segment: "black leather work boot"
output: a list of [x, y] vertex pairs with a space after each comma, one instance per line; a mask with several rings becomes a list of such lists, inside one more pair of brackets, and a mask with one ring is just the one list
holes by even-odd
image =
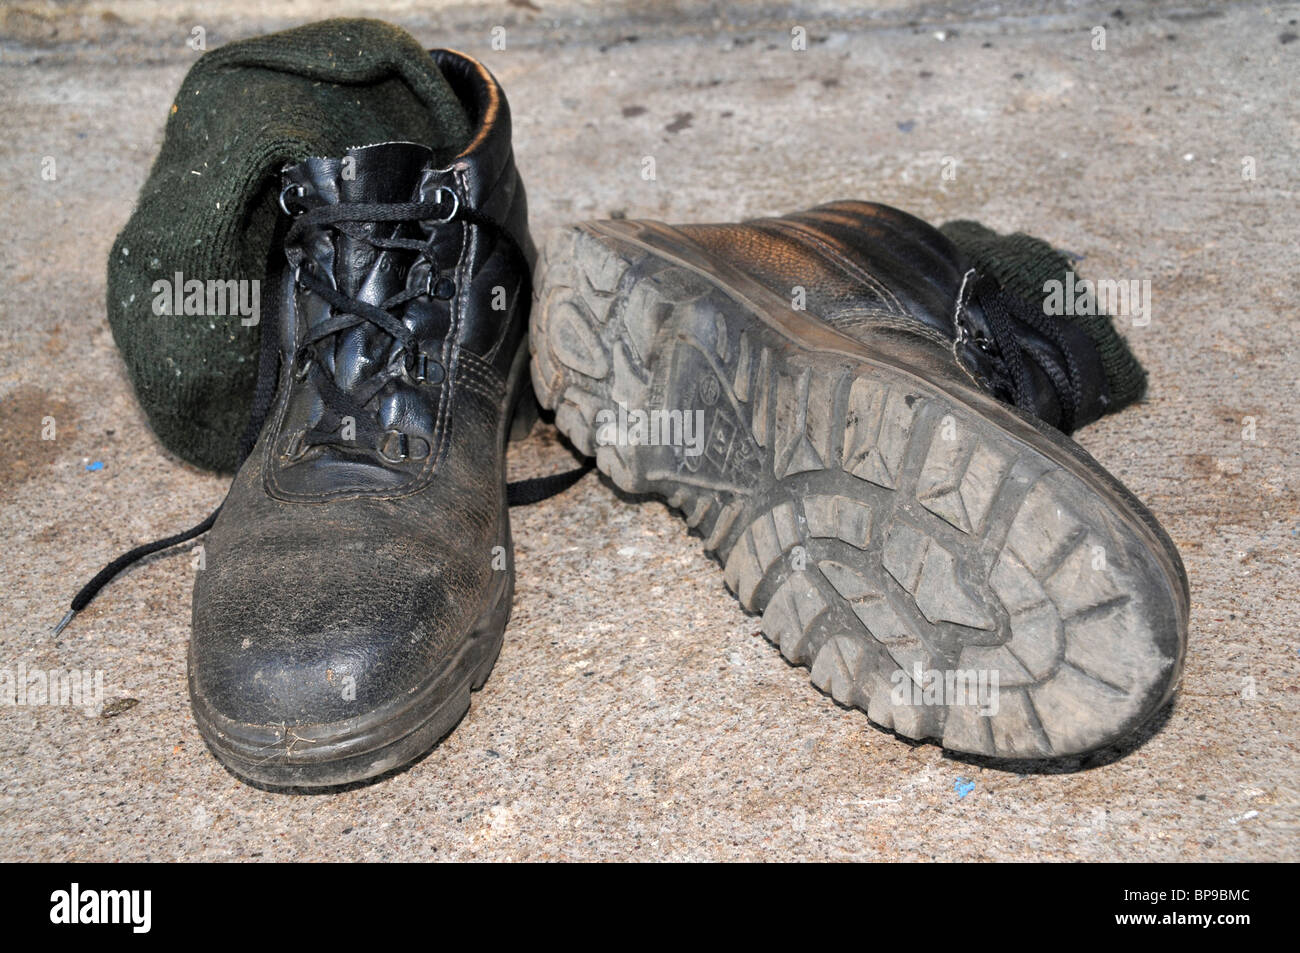
[[657, 494], [682, 513], [724, 565], [726, 582], [789, 661], [810, 666], [813, 684], [906, 738], [941, 739], [944, 748], [1002, 758], [1042, 758], [1084, 753], [1113, 742], [1149, 718], [1173, 693], [1185, 652], [1189, 595], [1180, 556], [1152, 514], [1064, 433], [1097, 418], [1113, 401], [1095, 341], [1079, 327], [1011, 296], [937, 230], [904, 212], [864, 202], [840, 202], [791, 216], [727, 225], [670, 227], [657, 222], [603, 221], [563, 229], [548, 242], [538, 274], [532, 334], [534, 387], [562, 431], [625, 492]]
[[279, 373], [270, 410], [206, 541], [205, 562], [194, 589], [189, 685], [197, 724], [214, 753], [239, 776], [270, 785], [333, 785], [372, 777], [421, 756], [458, 723], [499, 655], [514, 584], [504, 454], [517, 402], [533, 406], [526, 369], [531, 260], [524, 190], [514, 165], [508, 107], [499, 86], [480, 64], [446, 50], [432, 53], [465, 107], [474, 133], [463, 152], [443, 168], [421, 144], [393, 142], [356, 148], [339, 157], [304, 160], [283, 173], [284, 253], [277, 313], [266, 315], [263, 341], [278, 347]]

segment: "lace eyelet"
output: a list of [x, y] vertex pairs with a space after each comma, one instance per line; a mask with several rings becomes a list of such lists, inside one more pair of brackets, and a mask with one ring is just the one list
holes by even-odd
[[456, 285], [453, 280], [444, 276], [438, 277], [435, 282], [430, 275], [431, 285], [429, 292], [435, 299], [442, 300], [450, 300], [456, 295]]
[[380, 456], [389, 462], [398, 463], [405, 461], [409, 454], [409, 438], [404, 432], [396, 430], [387, 430], [383, 435], [378, 445], [377, 449]]
[[305, 442], [305, 431], [296, 431], [286, 437], [281, 446], [281, 456], [285, 461], [294, 462], [303, 458], [309, 448]]
[[302, 199], [306, 193], [306, 188], [301, 184], [291, 183], [282, 188], [279, 194], [278, 201], [281, 208], [285, 215], [292, 217], [296, 217], [304, 213], [306, 208], [300, 208], [295, 212], [290, 209], [286, 201], [287, 196], [292, 192], [298, 199]]
[[305, 380], [310, 372], [314, 359], [311, 352], [308, 348], [304, 347], [299, 349], [295, 356], [294, 361], [295, 366], [294, 373], [295, 379], [299, 381]]
[[435, 384], [441, 383], [445, 376], [445, 371], [440, 362], [430, 359], [426, 352], [406, 350], [402, 353], [402, 375], [408, 382], [416, 384], [430, 383]]
[[413, 437], [401, 431], [391, 429], [384, 432], [379, 441], [376, 449], [380, 457], [387, 462], [395, 464], [422, 459], [428, 455], [429, 445], [427, 441], [418, 436]]
[[452, 189], [445, 186], [441, 186], [434, 191], [433, 196], [436, 199], [442, 195], [450, 196], [452, 205], [450, 211], [444, 216], [435, 218], [425, 219], [424, 221], [432, 223], [445, 223], [451, 221], [458, 214], [460, 207], [460, 199], [458, 194]]
[[[294, 288], [310, 292], [314, 289], [302, 282], [301, 277], [305, 265], [316, 267], [316, 274], [322, 270], [318, 262], [310, 258], [305, 258], [295, 265], [292, 279]], [[337, 290], [337, 281], [336, 277], [331, 269], [323, 269], [330, 288]]]

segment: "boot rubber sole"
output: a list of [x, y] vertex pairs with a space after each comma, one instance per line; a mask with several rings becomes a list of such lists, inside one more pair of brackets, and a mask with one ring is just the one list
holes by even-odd
[[[789, 662], [809, 667], [814, 686], [907, 739], [938, 739], [946, 749], [997, 758], [1036, 759], [1082, 754], [1113, 743], [1147, 721], [1173, 694], [1185, 652], [1189, 601], [1186, 577], [1176, 550], [1152, 515], [1090, 456], [1062, 434], [980, 392], [934, 344], [871, 347], [782, 301], [665, 225], [619, 221], [577, 225], [555, 232], [542, 252], [531, 336], [533, 388], [563, 434], [624, 492], [657, 495], [681, 513], [724, 567], [725, 582]], [[688, 415], [702, 415], [703, 428], [689, 448]], [[920, 346], [939, 352], [914, 363], [906, 350]], [[635, 432], [636, 411], [650, 428]]]

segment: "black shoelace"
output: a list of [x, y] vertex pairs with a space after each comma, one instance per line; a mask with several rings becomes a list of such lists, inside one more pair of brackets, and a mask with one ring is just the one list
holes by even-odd
[[[1061, 419], [1058, 429], [1067, 434], [1073, 432], [1084, 393], [1081, 373], [1073, 347], [1053, 318], [1024, 300], [1004, 290], [995, 282], [988, 280], [976, 285], [974, 296], [984, 312], [993, 338], [992, 343], [1006, 365], [1010, 382], [1012, 402], [1018, 407], [1031, 413], [1035, 412], [1027, 363], [1032, 358], [1050, 380], [1058, 396], [1061, 408]], [[1012, 319], [1033, 329], [1053, 343], [1062, 356], [1065, 367], [1064, 377], [1053, 363], [1038, 359], [1033, 350], [1023, 345], [1017, 336]]]
[[[286, 261], [295, 270], [296, 280], [331, 305], [334, 315], [317, 327], [298, 349], [302, 365], [323, 397], [333, 424], [350, 415], [358, 427], [354, 438], [343, 444], [336, 430], [314, 428], [303, 435], [304, 445], [336, 445], [354, 447], [364, 439], [373, 442], [380, 434], [364, 406], [392, 380], [409, 373], [424, 374], [426, 369], [417, 364], [423, 357], [413, 334], [390, 310], [425, 293], [452, 297], [434, 284], [438, 272], [429, 241], [374, 236], [358, 223], [429, 221], [444, 223], [463, 221], [491, 231], [509, 245], [520, 264], [525, 283], [520, 293], [531, 297], [531, 280], [524, 253], [512, 236], [494, 220], [456, 201], [450, 214], [444, 216], [442, 203], [344, 203], [320, 206], [300, 214], [284, 238]], [[309, 227], [330, 227], [379, 249], [416, 251], [430, 263], [429, 287], [409, 289], [387, 299], [378, 307], [343, 294], [304, 265], [301, 249], [293, 243]], [[340, 388], [311, 353], [320, 341], [366, 322], [386, 331], [400, 346], [396, 352], [402, 359], [379, 371], [348, 393]], [[188, 530], [135, 547], [108, 563], [75, 594], [68, 611], [53, 631], [56, 636], [123, 570], [147, 556], [195, 539], [212, 528], [221, 510], [220, 504], [206, 519]], [[279, 375], [279, 355], [274, 334], [263, 328], [255, 390], [248, 423], [239, 445], [239, 466], [245, 461], [256, 443], [274, 398]], [[508, 506], [533, 505], [567, 490], [595, 466], [591, 460], [581, 466], [559, 473], [512, 482], [507, 487]], [[268, 314], [279, 314], [279, 282], [272, 282], [262, 310]]]
[[[286, 258], [299, 283], [331, 306], [333, 316], [317, 324], [300, 344], [297, 364], [299, 377], [309, 378], [323, 399], [326, 411], [319, 424], [302, 435], [299, 453], [312, 446], [327, 445], [350, 449], [360, 446], [375, 446], [383, 434], [365, 407], [388, 383], [402, 377], [438, 382], [443, 369], [421, 352], [414, 333], [391, 312], [402, 304], [426, 294], [447, 300], [456, 292], [449, 279], [441, 278], [430, 240], [377, 237], [368, 227], [379, 223], [468, 221], [491, 230], [509, 243], [521, 262], [524, 256], [509, 234], [492, 220], [463, 208], [453, 196], [452, 212], [444, 216], [443, 203], [344, 203], [321, 205], [297, 216], [285, 239]], [[331, 282], [319, 277], [305, 260], [299, 239], [312, 228], [330, 228], [379, 250], [412, 250], [430, 265], [427, 287], [413, 286], [376, 306], [342, 293]], [[392, 361], [347, 391], [339, 388], [314, 351], [319, 343], [366, 322], [388, 334], [398, 345]], [[353, 418], [356, 431], [346, 440], [341, 435], [340, 423], [344, 416]], [[532, 294], [527, 284], [521, 293]]]

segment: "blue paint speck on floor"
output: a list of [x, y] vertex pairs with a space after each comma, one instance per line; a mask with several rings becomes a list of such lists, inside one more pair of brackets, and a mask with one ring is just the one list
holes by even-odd
[[95, 461], [86, 465], [85, 470], [91, 472], [103, 470], [104, 466], [103, 461]]

